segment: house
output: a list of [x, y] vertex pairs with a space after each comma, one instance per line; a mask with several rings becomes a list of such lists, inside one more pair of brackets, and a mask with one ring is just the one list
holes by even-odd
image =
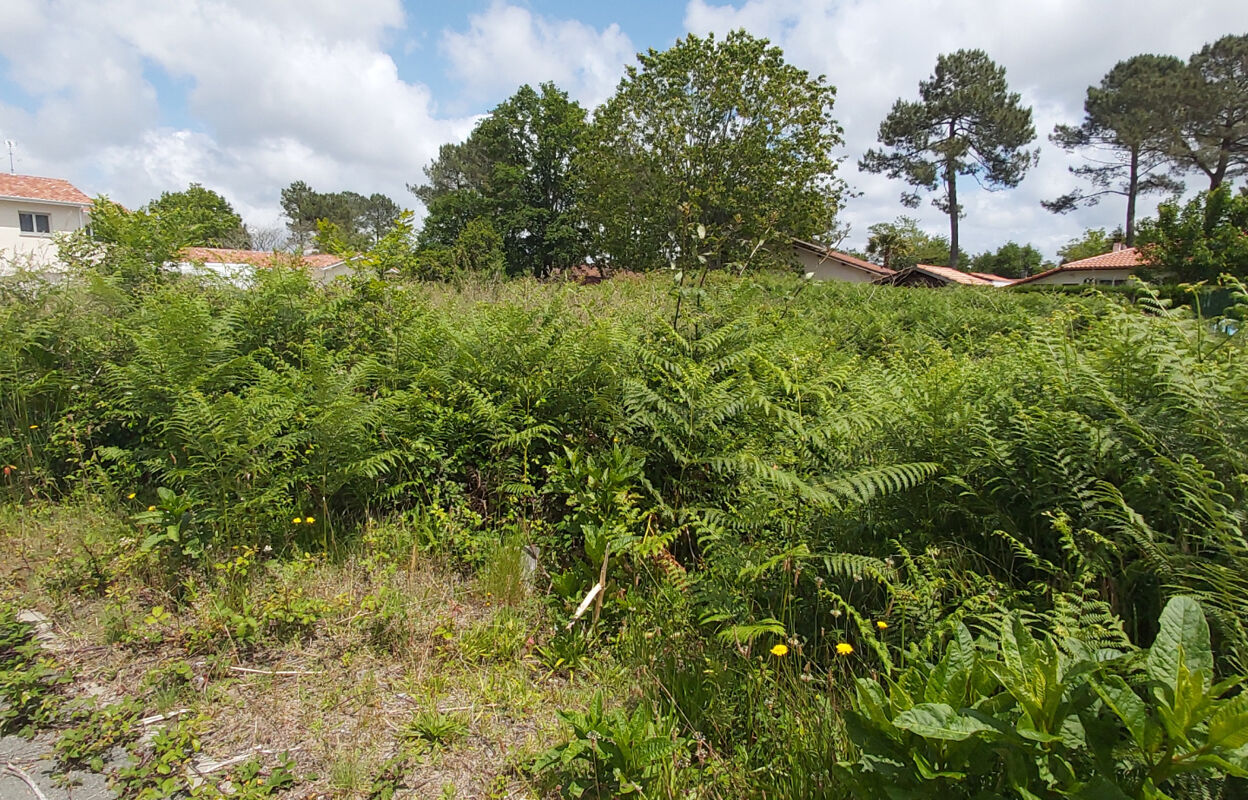
[[188, 272], [201, 267], [233, 281], [246, 280], [257, 268], [266, 269], [277, 267], [299, 267], [308, 270], [314, 281], [325, 284], [336, 278], [353, 274], [354, 268], [349, 260], [341, 256], [319, 253], [298, 255], [266, 251], [202, 247], [187, 247], [180, 252], [181, 261], [175, 266], [183, 272]]
[[814, 243], [794, 239], [794, 253], [804, 273], [816, 280], [830, 280], [857, 283], [870, 283], [893, 275], [895, 271]]
[[892, 275], [879, 279], [877, 283], [901, 286], [912, 286], [936, 288], [953, 284], [971, 286], [998, 287], [1012, 284], [1014, 280], [1001, 276], [984, 273], [964, 272], [952, 267], [918, 264], [899, 271]]
[[1135, 269], [1143, 265], [1139, 251], [1133, 247], [1124, 247], [1118, 243], [1113, 251], [1089, 258], [1067, 263], [1052, 269], [1016, 281], [1011, 285], [1123, 285]]
[[71, 232], [86, 227], [92, 202], [88, 196], [67, 181], [62, 179], [0, 173], [0, 275], [14, 272], [24, 267], [49, 276], [59, 273], [61, 269], [54, 234]]

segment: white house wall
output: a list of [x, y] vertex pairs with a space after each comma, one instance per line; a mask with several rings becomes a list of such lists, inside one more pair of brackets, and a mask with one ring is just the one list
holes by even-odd
[[[28, 268], [40, 271], [55, 270], [59, 265], [54, 234], [75, 231], [87, 223], [87, 214], [76, 206], [43, 203], [35, 201], [2, 199], [0, 203], [0, 274], [10, 273], [20, 268]], [[23, 233], [20, 228], [19, 215], [23, 212], [49, 215], [51, 234]]]
[[796, 254], [800, 263], [803, 273], [813, 273], [814, 280], [829, 281], [839, 281], [855, 283], [870, 283], [879, 276], [858, 268], [847, 265], [833, 258], [826, 258], [803, 249], [796, 249]]
[[1078, 270], [1059, 271], [1051, 275], [1029, 281], [1027, 285], [1077, 285], [1110, 284], [1115, 282], [1126, 281], [1133, 272], [1132, 268], [1114, 269]]

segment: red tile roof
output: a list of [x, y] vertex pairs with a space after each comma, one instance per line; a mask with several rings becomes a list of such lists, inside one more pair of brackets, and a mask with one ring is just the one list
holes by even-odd
[[827, 259], [839, 261], [847, 266], [854, 267], [879, 276], [893, 275], [895, 271], [842, 252], [838, 251], [813, 243], [800, 240], [794, 240], [794, 245]]
[[1113, 251], [1096, 256], [1064, 264], [1052, 269], [1015, 281], [1015, 285], [1029, 282], [1061, 272], [1087, 270], [1118, 270], [1137, 267], [1143, 265], [1140, 253], [1136, 248], [1132, 247]]
[[256, 267], [268, 268], [278, 264], [298, 262], [315, 268], [324, 269], [346, 261], [343, 257], [331, 254], [307, 254], [300, 256], [278, 252], [224, 248], [188, 247], [181, 250], [181, 255], [189, 261], [211, 264], [249, 264]]
[[67, 181], [62, 179], [10, 174], [0, 174], [0, 196], [6, 197], [85, 206], [89, 206], [93, 203], [90, 198]]

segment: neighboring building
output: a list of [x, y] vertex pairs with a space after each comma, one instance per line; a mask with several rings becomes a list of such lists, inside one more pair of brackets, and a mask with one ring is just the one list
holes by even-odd
[[894, 271], [844, 253], [829, 249], [820, 245], [795, 239], [794, 244], [795, 255], [804, 273], [810, 275], [816, 280], [826, 281], [830, 280], [857, 283], [868, 283], [892, 276]]
[[1015, 281], [1012, 285], [1123, 285], [1137, 268], [1144, 265], [1136, 248], [1116, 245], [1114, 251], [1089, 258], [1067, 263], [1055, 268]]
[[86, 226], [92, 202], [90, 198], [67, 181], [60, 179], [0, 173], [0, 274], [10, 273], [19, 268], [28, 268], [46, 275], [58, 274], [61, 270], [54, 234], [73, 232]]
[[182, 260], [176, 266], [184, 272], [189, 272], [198, 267], [203, 267], [232, 281], [245, 280], [258, 268], [265, 269], [276, 267], [301, 267], [308, 270], [314, 280], [320, 283], [328, 283], [338, 277], [351, 275], [355, 271], [349, 260], [333, 254], [313, 254], [297, 255], [266, 251], [200, 247], [183, 248], [180, 254]]
[[890, 276], [880, 279], [878, 283], [886, 283], [898, 286], [913, 286], [931, 288], [937, 288], [953, 284], [972, 286], [1000, 287], [1014, 283], [1011, 279], [992, 274], [964, 272], [951, 267], [920, 264], [901, 270]]

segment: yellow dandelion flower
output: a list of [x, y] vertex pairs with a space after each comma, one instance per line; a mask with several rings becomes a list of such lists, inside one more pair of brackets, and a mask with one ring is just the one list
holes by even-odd
[[152, 512], [156, 510], [156, 507], [153, 505], [151, 505], [147, 507], [147, 512]]
[[132, 492], [127, 495], [127, 499], [133, 500], [136, 496], [136, 493]]
[[33, 424], [29, 426], [29, 429], [32, 430], [38, 429], [39, 425]]
[[854, 648], [848, 643], [841, 642], [837, 644], [835, 648], [838, 655], [845, 656], [851, 655], [854, 651]]
[[882, 620], [880, 620], [875, 623], [877, 628], [882, 631], [888, 629], [888, 623]]
[[315, 517], [311, 516], [307, 516], [304, 520], [306, 524], [313, 524], [315, 521]]
[[789, 649], [785, 644], [775, 644], [770, 650], [771, 654], [777, 657], [783, 657], [788, 653]]
[[292, 523], [298, 525], [296, 524], [301, 524], [302, 522], [303, 521], [301, 517], [296, 517], [292, 519]]

